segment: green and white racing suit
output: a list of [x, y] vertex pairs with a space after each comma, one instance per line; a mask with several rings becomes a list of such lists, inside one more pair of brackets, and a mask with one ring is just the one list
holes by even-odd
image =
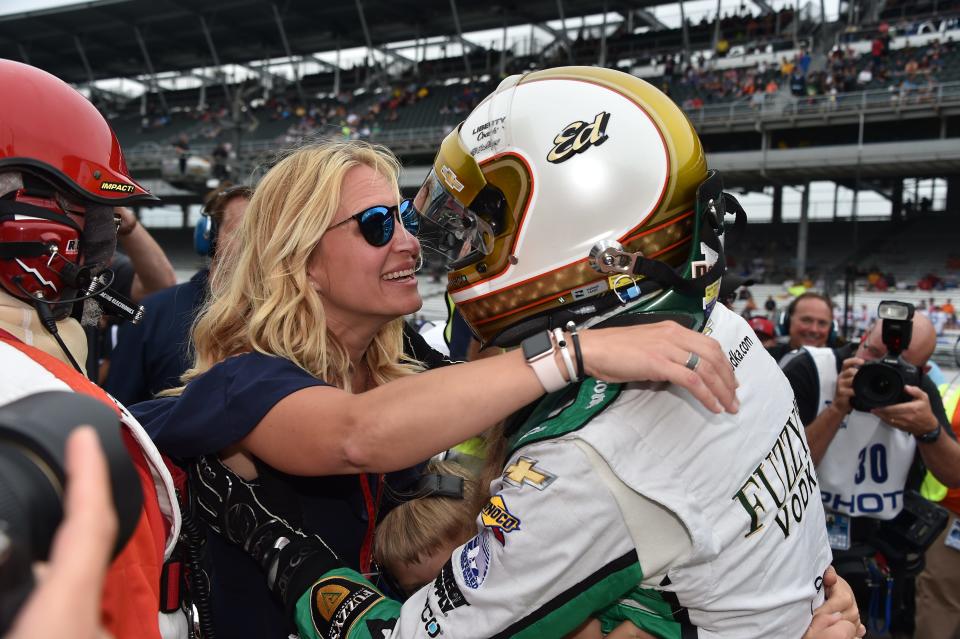
[[716, 416], [680, 387], [649, 383], [618, 385], [592, 379], [546, 397], [510, 441], [510, 456], [501, 477], [491, 483], [491, 498], [478, 517], [478, 535], [454, 551], [438, 577], [401, 604], [386, 598], [359, 575], [346, 569], [325, 573], [297, 602], [297, 625], [302, 637], [401, 639], [444, 636], [465, 639], [484, 637], [562, 637], [590, 617], [600, 617], [607, 632], [626, 617], [656, 637], [800, 638], [824, 598], [821, 578], [831, 559], [813, 463], [787, 381], [745, 321], [718, 304], [705, 331], [721, 343], [739, 380], [740, 412]]

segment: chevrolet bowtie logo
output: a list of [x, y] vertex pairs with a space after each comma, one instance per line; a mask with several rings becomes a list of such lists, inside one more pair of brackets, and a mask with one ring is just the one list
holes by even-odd
[[532, 486], [538, 490], [542, 490], [552, 483], [556, 478], [556, 476], [542, 469], [535, 469], [537, 461], [530, 458], [521, 456], [516, 463], [507, 467], [502, 478], [505, 482], [518, 488], [525, 484]]

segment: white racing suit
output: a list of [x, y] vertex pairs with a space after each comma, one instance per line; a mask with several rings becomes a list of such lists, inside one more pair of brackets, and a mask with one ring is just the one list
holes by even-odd
[[400, 639], [443, 636], [464, 639], [484, 637], [562, 637], [591, 617], [600, 617], [606, 633], [626, 617], [656, 637], [800, 638], [823, 599], [822, 576], [831, 559], [813, 464], [788, 382], [744, 321], [718, 304], [705, 331], [721, 343], [740, 382], [738, 414], [714, 415], [682, 388], [660, 384], [611, 385], [594, 379], [547, 396], [510, 440], [510, 455], [502, 476], [491, 484], [491, 499], [478, 517], [478, 535], [454, 551], [438, 577], [401, 605], [386, 598], [357, 574], [345, 569], [328, 572], [300, 597], [295, 616], [302, 637]]

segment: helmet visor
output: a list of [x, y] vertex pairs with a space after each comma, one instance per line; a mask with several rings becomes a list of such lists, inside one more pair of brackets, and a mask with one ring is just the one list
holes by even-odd
[[423, 248], [438, 256], [448, 268], [458, 268], [492, 252], [495, 238], [495, 229], [491, 223], [472, 209], [461, 204], [447, 189], [443, 180], [439, 179], [433, 168], [413, 200], [414, 206], [421, 216], [421, 228], [419, 238]]

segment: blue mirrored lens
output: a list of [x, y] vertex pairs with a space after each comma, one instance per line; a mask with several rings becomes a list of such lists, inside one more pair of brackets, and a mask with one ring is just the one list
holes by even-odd
[[406, 199], [400, 203], [399, 208], [400, 217], [406, 230], [412, 235], [418, 235], [420, 226], [420, 215], [416, 208], [412, 205], [412, 200]]
[[362, 233], [367, 242], [374, 246], [378, 247], [383, 246], [389, 242], [393, 235], [394, 229], [394, 216], [391, 210], [385, 207], [379, 206], [367, 210], [360, 215], [359, 224]]

